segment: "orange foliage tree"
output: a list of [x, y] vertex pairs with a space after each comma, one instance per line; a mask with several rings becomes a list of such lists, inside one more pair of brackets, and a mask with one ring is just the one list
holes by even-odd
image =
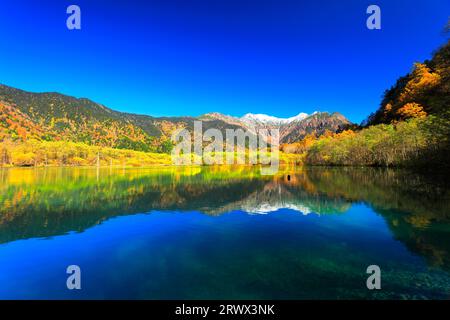
[[406, 104], [399, 109], [397, 111], [397, 115], [399, 115], [402, 120], [404, 120], [410, 118], [421, 118], [426, 116], [427, 114], [423, 109], [421, 105], [417, 103], [412, 102]]

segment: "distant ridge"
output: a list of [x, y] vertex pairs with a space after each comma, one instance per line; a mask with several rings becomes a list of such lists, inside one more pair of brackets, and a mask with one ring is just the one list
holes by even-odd
[[316, 111], [309, 115], [305, 113], [300, 113], [296, 116], [288, 118], [279, 118], [263, 114], [256, 114], [248, 113], [239, 118], [219, 113], [209, 113], [201, 117], [204, 119], [217, 119], [226, 122], [230, 124], [239, 125], [248, 130], [256, 132], [259, 129], [273, 129], [275, 128], [280, 130], [280, 143], [291, 143], [303, 139], [306, 135], [313, 134], [319, 136], [325, 133], [326, 131], [335, 132], [342, 130], [352, 123], [341, 114], [336, 112], [332, 113]]
[[65, 140], [115, 148], [152, 152], [168, 152], [172, 133], [176, 130], [182, 128], [193, 130], [195, 120], [203, 120], [203, 131], [213, 127], [221, 130], [238, 128], [256, 131], [262, 128], [276, 128], [280, 130], [281, 143], [296, 141], [302, 139], [305, 135], [313, 133], [319, 136], [327, 130], [335, 132], [341, 129], [350, 123], [345, 117], [337, 113], [315, 112], [311, 115], [301, 113], [289, 118], [279, 118], [268, 115], [248, 113], [241, 117], [234, 117], [215, 112], [210, 113], [197, 117], [186, 116], [178, 117], [156, 117], [116, 111], [86, 98], [77, 98], [54, 92], [33, 93], [0, 84], [0, 141], [9, 140], [15, 141], [33, 138], [39, 140]]
[[248, 113], [241, 117], [242, 122], [243, 121], [250, 122], [250, 123], [271, 124], [278, 124], [280, 125], [290, 123], [296, 121], [300, 121], [308, 117], [308, 114], [304, 113], [299, 113], [298, 115], [288, 118], [280, 118], [263, 114], [258, 114]]

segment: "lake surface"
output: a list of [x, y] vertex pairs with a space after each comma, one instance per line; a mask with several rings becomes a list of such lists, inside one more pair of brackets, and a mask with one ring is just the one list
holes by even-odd
[[[283, 168], [276, 176], [260, 176], [259, 168], [243, 167], [192, 167], [186, 168], [120, 169], [70, 168], [0, 169], [0, 299], [340, 299], [450, 299], [450, 191], [444, 176], [422, 176], [399, 170], [351, 168]], [[68, 290], [66, 269], [70, 264], [81, 267], [82, 290]], [[381, 269], [381, 290], [368, 290], [366, 267], [377, 264]]]

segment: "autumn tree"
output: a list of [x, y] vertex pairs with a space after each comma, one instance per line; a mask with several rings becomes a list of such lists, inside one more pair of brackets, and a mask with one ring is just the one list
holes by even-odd
[[406, 104], [399, 109], [397, 111], [397, 115], [399, 115], [402, 120], [408, 119], [411, 118], [421, 118], [426, 116], [427, 114], [424, 110], [422, 106], [417, 103], [411, 102]]

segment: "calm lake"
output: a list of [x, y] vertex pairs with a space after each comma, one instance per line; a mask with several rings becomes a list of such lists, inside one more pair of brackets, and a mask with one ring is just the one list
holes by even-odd
[[[450, 299], [450, 190], [444, 177], [419, 176], [406, 171], [368, 168], [283, 168], [276, 176], [261, 176], [259, 168], [245, 167], [203, 167], [171, 168], [145, 169], [45, 168], [0, 169], [0, 299], [331, 299]], [[68, 290], [66, 267], [77, 264], [81, 269], [82, 290]], [[378, 265], [381, 269], [381, 290], [367, 290], [368, 265]]]

